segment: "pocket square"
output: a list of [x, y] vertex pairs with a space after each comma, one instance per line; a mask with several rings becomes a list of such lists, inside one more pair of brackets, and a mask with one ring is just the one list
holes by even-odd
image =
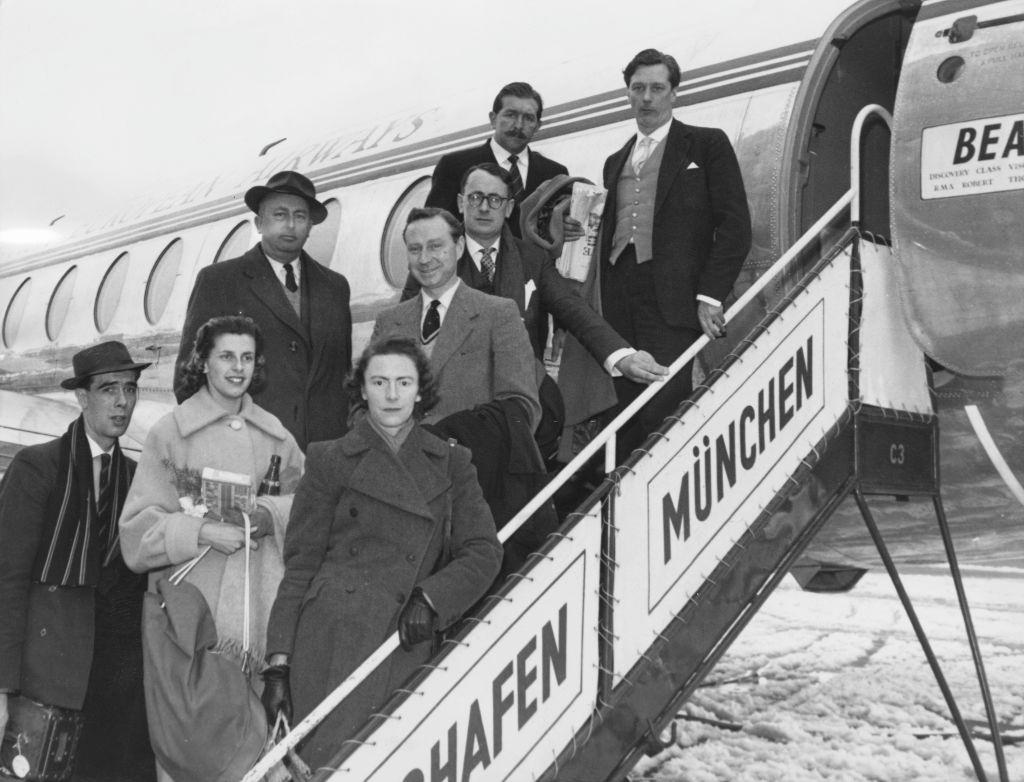
[[524, 309], [529, 307], [533, 294], [536, 290], [536, 285], [533, 279], [527, 281], [524, 287]]
[[687, 170], [699, 169], [699, 167], [696, 163], [691, 161], [687, 167], [686, 171]]

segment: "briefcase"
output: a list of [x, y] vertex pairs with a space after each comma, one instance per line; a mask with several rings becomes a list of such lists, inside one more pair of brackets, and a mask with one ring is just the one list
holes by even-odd
[[0, 748], [0, 773], [37, 782], [58, 782], [71, 779], [76, 751], [84, 720], [81, 711], [42, 704], [23, 696], [8, 696], [9, 719]]

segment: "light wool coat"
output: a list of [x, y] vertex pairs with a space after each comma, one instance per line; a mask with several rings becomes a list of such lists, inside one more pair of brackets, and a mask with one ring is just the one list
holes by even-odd
[[[258, 406], [246, 394], [239, 415], [229, 415], [214, 401], [205, 387], [158, 422], [149, 433], [120, 521], [121, 545], [125, 561], [135, 572], [149, 572], [150, 591], [155, 591], [156, 582], [199, 553], [198, 535], [204, 519], [182, 513], [179, 498], [188, 493], [180, 476], [184, 469], [199, 471], [206, 467], [249, 475], [255, 492], [275, 453], [281, 456], [282, 496], [257, 498], [257, 503], [271, 512], [275, 533], [259, 539], [259, 548], [251, 553], [251, 654], [260, 660], [264, 656], [267, 618], [283, 572], [283, 540], [294, 491], [304, 466], [304, 458], [293, 437], [275, 417]], [[244, 549], [228, 556], [211, 549], [186, 578], [202, 592], [214, 615], [220, 647], [236, 651], [242, 642], [242, 589], [244, 573]]]

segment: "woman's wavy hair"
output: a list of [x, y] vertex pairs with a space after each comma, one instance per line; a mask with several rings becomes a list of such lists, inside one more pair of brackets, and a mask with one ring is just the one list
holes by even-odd
[[264, 387], [266, 379], [265, 360], [263, 353], [263, 338], [259, 327], [252, 318], [244, 316], [221, 316], [212, 318], [202, 325], [197, 331], [190, 357], [183, 367], [178, 389], [182, 402], [196, 393], [206, 384], [206, 376], [204, 366], [218, 337], [225, 334], [251, 335], [255, 343], [256, 360], [252, 380], [248, 389], [249, 393], [259, 392]]
[[350, 424], [354, 419], [352, 414], [367, 408], [367, 402], [362, 397], [361, 391], [365, 382], [365, 373], [370, 360], [375, 356], [386, 355], [396, 355], [405, 356], [411, 359], [417, 370], [420, 400], [414, 404], [413, 417], [418, 421], [438, 403], [439, 397], [437, 383], [430, 368], [428, 358], [413, 339], [405, 337], [391, 337], [378, 340], [367, 346], [357, 361], [346, 381], [350, 412]]

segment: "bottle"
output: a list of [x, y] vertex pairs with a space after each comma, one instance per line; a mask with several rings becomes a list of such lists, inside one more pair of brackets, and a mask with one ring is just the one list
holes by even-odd
[[280, 495], [281, 486], [280, 483], [280, 469], [281, 457], [275, 454], [271, 456], [270, 465], [258, 489], [257, 496], [265, 496], [263, 495], [275, 496]]

